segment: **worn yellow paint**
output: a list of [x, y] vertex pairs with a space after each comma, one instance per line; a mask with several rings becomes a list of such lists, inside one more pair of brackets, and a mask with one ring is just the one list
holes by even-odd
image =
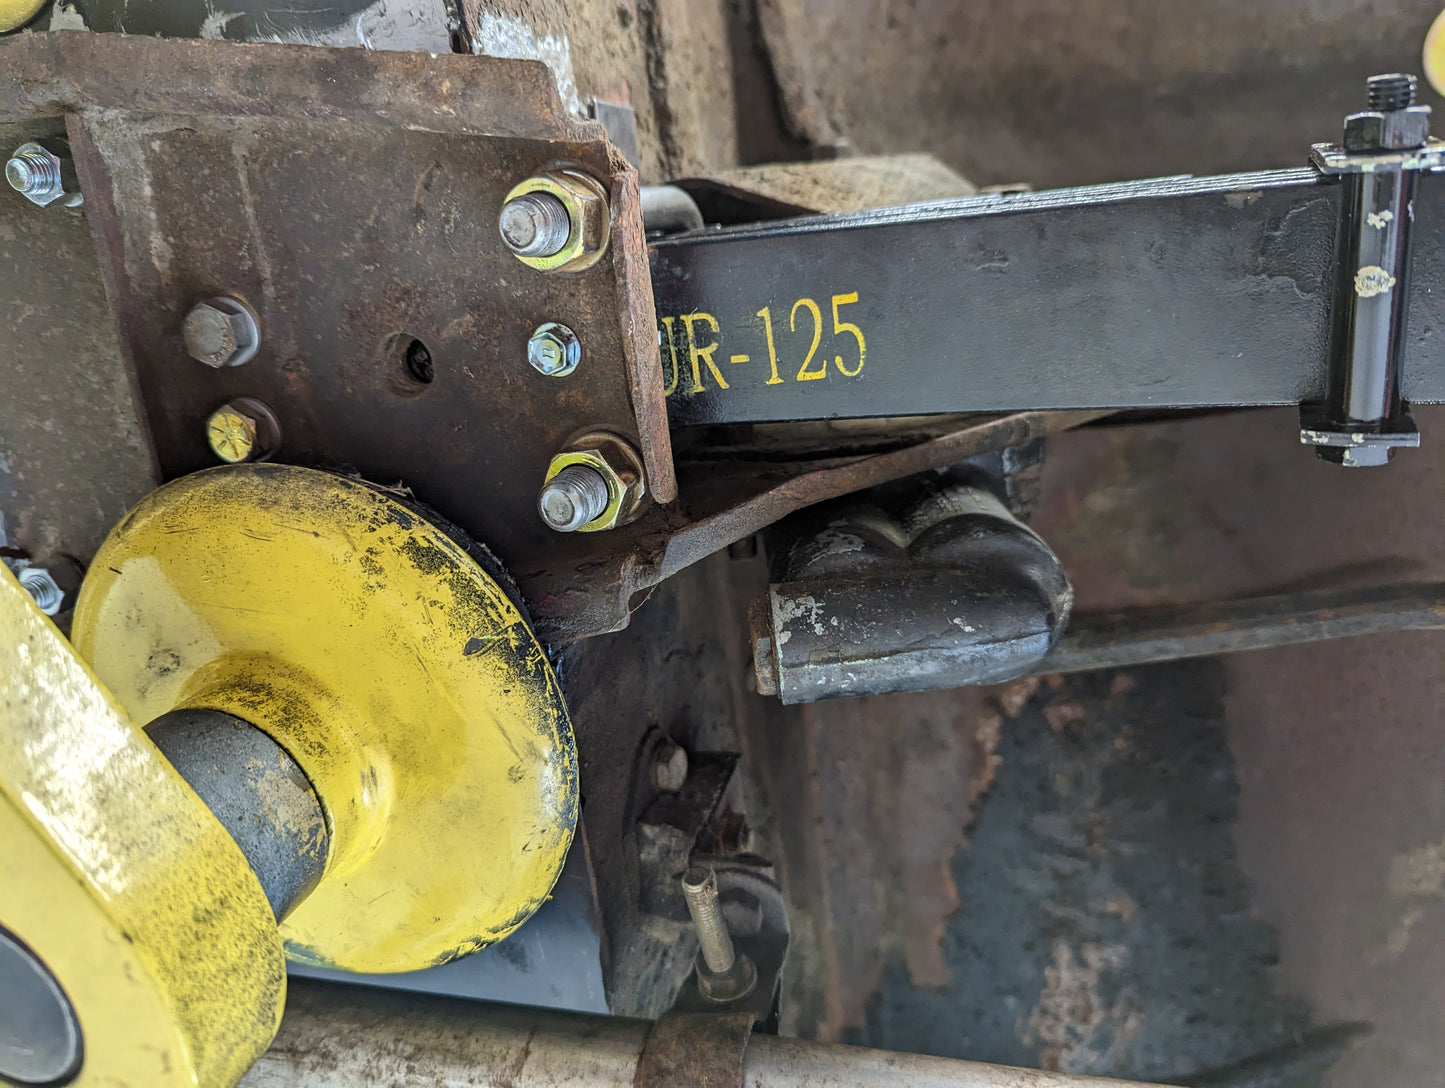
[[45, 0], [0, 0], [0, 34], [19, 28], [29, 22], [45, 6]]
[[249, 460], [255, 452], [257, 443], [257, 428], [256, 421], [227, 404], [214, 412], [208, 419], [206, 430], [208, 444], [217, 458], [228, 463], [239, 463]]
[[83, 1037], [84, 1065], [75, 1085], [81, 1088], [230, 1088], [269, 1045], [279, 1024], [286, 983], [281, 942], [262, 888], [220, 823], [106, 692], [7, 570], [0, 564], [0, 921], [46, 961], [76, 1010]]
[[566, 709], [544, 651], [514, 604], [465, 552], [435, 526], [379, 490], [328, 472], [256, 463], [222, 467], [177, 480], [149, 496], [116, 527], [93, 562], [77, 606], [73, 629], [77, 647], [136, 720], [147, 721], [177, 707], [207, 707], [233, 713], [267, 732], [291, 752], [315, 785], [333, 835], [321, 883], [281, 925], [289, 955], [305, 962], [379, 973], [421, 968], [491, 944], [519, 926], [548, 897], [571, 841], [578, 805], [576, 754]]
[[1445, 94], [1445, 11], [1442, 11], [1434, 20], [1426, 35], [1422, 52], [1422, 62], [1427, 81], [1437, 94]]

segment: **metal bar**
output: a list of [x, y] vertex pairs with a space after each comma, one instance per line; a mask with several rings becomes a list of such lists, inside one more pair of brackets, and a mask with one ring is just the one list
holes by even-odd
[[403, 1088], [451, 1084], [506, 1084], [514, 1088], [667, 1088], [686, 1082], [690, 1087], [723, 1082], [704, 1068], [678, 1060], [678, 1051], [693, 1051], [736, 1084], [739, 1059], [745, 1084], [753, 1088], [824, 1088], [835, 1085], [886, 1085], [918, 1088], [1141, 1088], [1129, 1082], [753, 1035], [709, 1030], [719, 1016], [668, 1016], [657, 1022], [469, 1002], [293, 979], [283, 1020], [274, 1045], [240, 1081], [240, 1088]]
[[960, 1088], [1126, 1088], [1139, 1082], [1002, 1066], [772, 1036], [754, 1035], [744, 1057], [744, 1088]]
[[[802, 473], [717, 513], [689, 524], [669, 537], [652, 585], [733, 542], [745, 538], [799, 509], [910, 475], [944, 467], [980, 453], [1021, 445], [1038, 438], [1069, 430], [1109, 414], [1103, 411], [1052, 412], [1019, 412], [972, 425], [896, 451], [864, 457], [839, 466]], [[645, 588], [640, 580], [634, 589]]]
[[[847, 215], [810, 217], [660, 241], [652, 246], [652, 269], [671, 422], [682, 424], [1056, 408], [1174, 408], [1319, 402], [1325, 396], [1342, 188], [1337, 178], [1299, 169], [1204, 178], [1174, 178], [1009, 196], [982, 196]], [[1432, 341], [1445, 319], [1445, 181], [1423, 175], [1415, 201], [1416, 235], [1402, 391], [1409, 402], [1445, 400], [1445, 358]]]
[[1396, 631], [1445, 629], [1445, 583], [1407, 583], [1375, 587], [1321, 590], [1157, 610], [1127, 610], [1108, 614], [1076, 616], [1058, 644], [1032, 673], [1036, 675], [1090, 671]]

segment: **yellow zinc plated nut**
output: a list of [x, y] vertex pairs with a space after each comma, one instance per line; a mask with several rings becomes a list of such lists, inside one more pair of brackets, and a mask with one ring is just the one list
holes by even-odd
[[646, 494], [645, 478], [640, 457], [630, 444], [619, 437], [603, 432], [584, 435], [551, 459], [543, 484], [543, 488], [564, 469], [572, 465], [588, 466], [598, 472], [606, 482], [609, 496], [608, 504], [601, 515], [576, 530], [583, 532], [610, 530], [633, 519], [640, 510]]
[[253, 398], [242, 397], [234, 399], [216, 410], [207, 420], [206, 435], [208, 445], [217, 458], [226, 463], [237, 463], [266, 460], [276, 452], [280, 444], [280, 428], [275, 416], [265, 404]]
[[610, 212], [606, 191], [598, 182], [587, 176], [573, 171], [556, 171], [530, 177], [507, 193], [504, 205], [526, 195], [536, 193], [550, 194], [560, 200], [566, 209], [571, 228], [566, 242], [557, 252], [547, 255], [531, 256], [513, 252], [517, 259], [534, 268], [544, 271], [580, 271], [598, 262], [606, 251], [610, 237]]

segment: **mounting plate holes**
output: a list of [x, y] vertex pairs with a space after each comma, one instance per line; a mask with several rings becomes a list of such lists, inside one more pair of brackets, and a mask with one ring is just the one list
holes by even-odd
[[386, 369], [387, 384], [393, 393], [402, 396], [412, 396], [424, 391], [435, 379], [435, 361], [430, 348], [424, 341], [409, 333], [399, 333], [386, 338], [381, 349], [382, 363]]
[[430, 351], [424, 343], [417, 339], [411, 339], [404, 352], [404, 364], [409, 375], [420, 384], [430, 384], [434, 377], [434, 365]]

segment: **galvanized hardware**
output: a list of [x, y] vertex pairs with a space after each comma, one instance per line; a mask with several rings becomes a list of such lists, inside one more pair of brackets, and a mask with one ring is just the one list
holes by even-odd
[[[6, 569], [0, 569], [0, 874], [0, 921], [57, 980], [83, 1034], [84, 1083], [144, 1084], [161, 1088], [234, 1084], [267, 1047], [280, 1020], [285, 981], [282, 942], [261, 885], [227, 831], [98, 680]], [[6, 1000], [0, 1038], [14, 1025], [14, 1001]]]
[[183, 322], [182, 331], [187, 352], [195, 360], [213, 368], [241, 366], [255, 357], [260, 345], [260, 331], [258, 319], [250, 307], [238, 299], [220, 296], [199, 303], [188, 312]]
[[55, 616], [60, 612], [65, 596], [64, 592], [55, 580], [51, 572], [43, 567], [26, 565], [21, 567], [15, 574], [22, 587], [26, 589], [42, 612], [48, 616]]
[[265, 461], [280, 449], [281, 435], [279, 422], [268, 406], [255, 398], [243, 397], [229, 402], [218, 409], [207, 420], [206, 435], [209, 446], [218, 459], [231, 464], [253, 461]]
[[0, 1023], [0, 1079], [23, 1085], [50, 1085], [69, 1081], [79, 1067], [82, 1051], [82, 1038], [73, 1007], [55, 976], [43, 962], [15, 936], [0, 925], [0, 990], [6, 1015]]
[[[636, 517], [646, 496], [646, 486], [641, 459], [630, 444], [616, 435], [594, 432], [581, 436], [551, 460], [539, 499], [539, 509], [546, 524], [560, 532], [593, 532], [611, 529]], [[567, 473], [573, 466], [583, 471]], [[605, 488], [606, 503], [601, 502]], [[557, 483], [565, 473], [566, 480]]]
[[555, 322], [546, 322], [534, 330], [527, 344], [527, 357], [531, 366], [541, 374], [551, 377], [566, 377], [575, 371], [580, 361], [581, 351], [580, 340], [568, 326]]
[[750, 994], [757, 982], [757, 970], [750, 957], [736, 951], [719, 903], [716, 873], [710, 868], [695, 866], [688, 869], [681, 879], [683, 893], [698, 936], [699, 955], [696, 967], [698, 988], [705, 998], [720, 1003], [739, 1000]]
[[663, 738], [658, 742], [651, 756], [650, 769], [650, 778], [655, 788], [664, 792], [675, 792], [681, 790], [687, 780], [688, 768], [688, 756], [685, 748], [668, 738]]
[[309, 781], [289, 753], [270, 737], [236, 716], [213, 710], [185, 708], [168, 712], [145, 727], [146, 734], [221, 822], [242, 851], [261, 884], [278, 922], [283, 919], [315, 887], [324, 870], [330, 837], [323, 810]]
[[69, 158], [68, 145], [62, 140], [51, 140], [43, 143], [36, 141], [27, 142], [17, 147], [5, 165], [5, 178], [11, 187], [36, 205], [45, 206], [65, 198], [65, 207], [75, 207], [82, 203], [82, 198], [74, 181], [74, 171]]
[[609, 490], [606, 478], [593, 466], [581, 464], [570, 464], [546, 482], [538, 501], [539, 512], [549, 527], [560, 532], [574, 532], [600, 517], [607, 508], [609, 501]]
[[754, 610], [754, 663], [758, 691], [794, 704], [843, 695], [871, 695], [1001, 682], [1030, 672], [1058, 641], [1068, 621], [1074, 593], [1058, 559], [1043, 540], [1020, 521], [988, 490], [957, 479], [941, 484], [927, 478], [900, 494], [859, 498], [802, 515], [769, 531], [769, 554], [779, 556], [766, 602]]
[[[565, 170], [536, 175], [514, 187], [506, 196], [499, 222], [505, 244], [525, 264], [542, 271], [579, 271], [595, 265], [607, 250], [611, 229], [607, 192], [592, 177], [576, 171]], [[538, 201], [519, 206], [515, 218], [507, 209], [528, 197], [549, 197], [564, 209], [568, 227], [567, 237], [557, 248], [551, 249], [555, 229], [547, 210], [549, 204]], [[532, 253], [518, 246], [515, 240], [524, 239], [528, 229], [520, 222], [525, 217], [535, 224], [536, 235], [545, 238], [548, 252]], [[543, 249], [542, 243], [534, 238], [533, 245]]]
[[[577, 821], [577, 760], [567, 710], [543, 649], [512, 599], [448, 534], [395, 497], [346, 476], [290, 466], [261, 464], [220, 467], [172, 482], [143, 499], [108, 537], [90, 566], [75, 609], [73, 644], [133, 719], [151, 723], [178, 710], [201, 709], [238, 719], [242, 727], [210, 713], [186, 729], [221, 727], [231, 745], [266, 745], [253, 726], [293, 759], [325, 813], [328, 843], [318, 844], [303, 785], [274, 750], [276, 781], [203, 783], [207, 768], [185, 770], [213, 799], [260, 791], [287, 800], [272, 829], [252, 829], [248, 846], [281, 913], [312, 879], [319, 853], [327, 858], [319, 880], [279, 924], [291, 957], [306, 963], [367, 972], [413, 971], [479, 949], [512, 933], [548, 898], [568, 853]], [[276, 933], [273, 911], [256, 884], [256, 894]]]
[[508, 201], [503, 207], [499, 217], [499, 230], [505, 244], [514, 254], [524, 257], [548, 257], [556, 255], [566, 246], [572, 230], [568, 209], [559, 198], [547, 192], [529, 192]]
[[1343, 190], [1333, 301], [1328, 386], [1323, 403], [1306, 404], [1301, 410], [1301, 442], [1313, 446], [1322, 459], [1353, 468], [1385, 465], [1398, 447], [1418, 447], [1420, 439], [1402, 392], [1402, 365], [1405, 354], [1412, 230], [1420, 172], [1445, 164], [1445, 144], [1429, 138], [1430, 107], [1415, 105], [1416, 78], [1410, 74], [1375, 75], [1368, 82], [1369, 111], [1346, 117], [1342, 146], [1316, 145], [1311, 157], [1322, 174], [1339, 177]]

